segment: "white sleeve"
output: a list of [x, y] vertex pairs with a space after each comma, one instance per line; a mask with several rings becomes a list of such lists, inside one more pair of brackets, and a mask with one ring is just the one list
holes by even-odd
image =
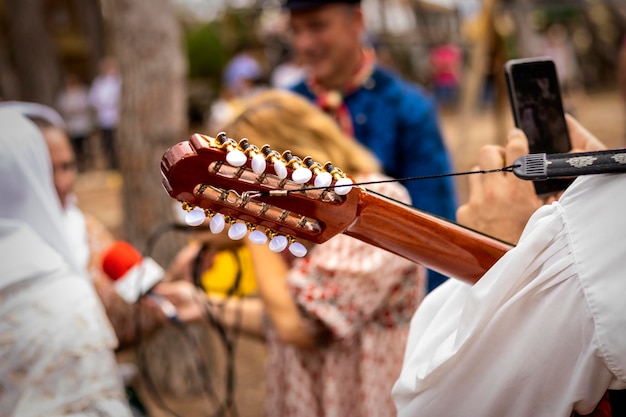
[[399, 416], [471, 416], [568, 417], [573, 408], [582, 414], [591, 412], [608, 387], [613, 377], [605, 365], [599, 347], [594, 323], [579, 276], [563, 208], [558, 204], [541, 208], [531, 220], [519, 245], [508, 253], [473, 287], [455, 282], [447, 283], [426, 298], [413, 318], [401, 375], [392, 390]]

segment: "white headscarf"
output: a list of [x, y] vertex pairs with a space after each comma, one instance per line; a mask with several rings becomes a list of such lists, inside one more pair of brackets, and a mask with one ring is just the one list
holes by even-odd
[[[71, 250], [62, 221], [62, 208], [54, 187], [49, 153], [42, 135], [37, 127], [18, 112], [9, 108], [0, 108], [0, 219], [6, 224], [27, 226], [66, 261], [77, 273], [84, 275]], [[9, 233], [5, 226], [4, 231], [0, 228], [0, 239]], [[37, 254], [33, 252], [32, 259], [36, 260]], [[5, 252], [2, 256], [12, 256]], [[5, 280], [0, 276], [0, 282]]]
[[67, 130], [65, 121], [61, 115], [54, 109], [43, 104], [31, 102], [13, 101], [0, 102], [0, 109], [12, 109], [22, 114], [27, 117], [38, 117], [44, 119], [63, 131]]

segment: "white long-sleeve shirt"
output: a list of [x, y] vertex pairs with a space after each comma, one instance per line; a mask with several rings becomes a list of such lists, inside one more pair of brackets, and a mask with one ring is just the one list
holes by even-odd
[[392, 391], [399, 416], [568, 417], [573, 410], [583, 415], [592, 411], [607, 389], [625, 389], [626, 383], [626, 175], [599, 175], [578, 179], [566, 192], [558, 203], [543, 207], [531, 218], [517, 247], [511, 250], [473, 287], [451, 279], [427, 297], [413, 318], [402, 371]]
[[93, 82], [89, 92], [89, 102], [96, 111], [96, 117], [99, 128], [113, 128], [117, 127], [119, 115], [119, 108], [122, 82], [120, 77], [116, 75], [104, 75], [96, 78]]

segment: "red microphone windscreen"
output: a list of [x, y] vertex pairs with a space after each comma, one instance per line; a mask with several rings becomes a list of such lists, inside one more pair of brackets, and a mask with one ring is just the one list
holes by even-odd
[[140, 253], [133, 246], [126, 242], [122, 241], [116, 241], [107, 249], [103, 255], [102, 262], [102, 266], [105, 273], [113, 280], [117, 280], [125, 275], [132, 267], [141, 263], [142, 257]]

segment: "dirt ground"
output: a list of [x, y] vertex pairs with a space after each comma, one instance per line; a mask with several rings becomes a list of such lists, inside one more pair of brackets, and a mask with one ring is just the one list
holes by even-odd
[[[496, 135], [496, 122], [493, 109], [488, 108], [475, 111], [467, 123], [463, 124], [457, 112], [449, 111], [441, 114], [441, 125], [457, 171], [469, 170], [475, 163], [477, 153], [482, 145], [503, 142]], [[100, 169], [101, 164], [96, 158], [96, 169], [79, 175], [78, 183], [76, 189], [81, 207], [97, 217], [116, 234], [117, 238], [124, 238], [121, 229], [122, 212], [119, 192], [123, 182], [121, 174]], [[235, 385], [238, 415], [242, 417], [263, 417], [263, 376], [264, 348], [262, 342], [250, 339], [240, 339], [235, 360], [237, 367], [237, 377]], [[626, 146], [624, 138], [624, 109], [615, 90], [587, 95], [578, 99], [576, 106], [576, 116], [588, 129], [602, 140], [610, 147], [621, 147]], [[167, 402], [180, 416], [209, 416], [206, 396], [195, 396], [181, 397]], [[459, 177], [457, 181], [459, 200], [461, 204], [467, 197], [467, 179]], [[161, 410], [150, 400], [150, 409], [154, 417], [171, 415]], [[508, 111], [503, 124], [509, 127], [513, 125]], [[224, 357], [215, 359], [213, 363], [220, 367], [224, 364]], [[93, 149], [98, 149], [97, 144], [92, 144]]]

